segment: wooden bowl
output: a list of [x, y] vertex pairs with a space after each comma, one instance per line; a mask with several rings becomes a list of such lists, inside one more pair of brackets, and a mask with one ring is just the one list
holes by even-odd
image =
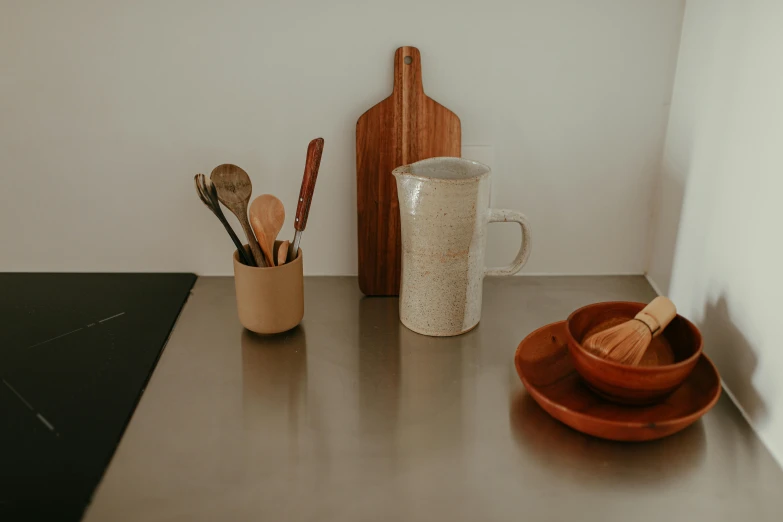
[[575, 370], [573, 357], [567, 346], [568, 337], [565, 320], [542, 327], [528, 335], [518, 346], [515, 356], [515, 367], [526, 389], [537, 403], [554, 418], [581, 432], [601, 438], [619, 441], [650, 441], [671, 435], [691, 425], [712, 408], [719, 399], [721, 391], [720, 378], [714, 366], [705, 355], [700, 355], [693, 371], [678, 388], [661, 402], [647, 406], [632, 406], [615, 404], [594, 393]]
[[604, 302], [589, 305], [574, 311], [566, 321], [566, 331], [569, 350], [576, 370], [593, 390], [604, 398], [622, 404], [643, 405], [661, 401], [673, 392], [690, 374], [699, 360], [702, 350], [702, 337], [696, 326], [678, 314], [660, 335], [653, 339], [640, 366], [631, 366], [610, 361], [597, 356], [585, 349], [580, 342], [595, 333], [630, 320], [647, 305], [642, 303], [628, 302]]

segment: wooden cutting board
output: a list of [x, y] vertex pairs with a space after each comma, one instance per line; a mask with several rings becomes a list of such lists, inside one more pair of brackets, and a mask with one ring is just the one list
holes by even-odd
[[391, 173], [396, 167], [432, 157], [446, 156], [459, 157], [461, 153], [461, 126], [458, 116], [425, 95], [423, 90], [420, 54], [418, 48], [405, 46], [397, 49], [394, 58], [394, 82], [392, 94], [362, 115], [357, 122], [356, 139], [358, 219], [358, 255], [360, 291], [369, 296], [391, 296], [399, 294], [401, 265], [400, 219], [395, 180]]

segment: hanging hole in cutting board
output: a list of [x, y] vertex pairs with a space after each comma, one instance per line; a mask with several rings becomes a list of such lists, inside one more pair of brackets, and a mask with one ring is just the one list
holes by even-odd
[[412, 62], [412, 58], [411, 56], [407, 56], [404, 58], [404, 62], [406, 65], [410, 65]]

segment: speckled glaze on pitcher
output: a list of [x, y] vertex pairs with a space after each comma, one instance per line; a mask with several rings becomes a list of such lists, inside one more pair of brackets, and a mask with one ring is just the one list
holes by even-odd
[[[397, 184], [401, 223], [402, 251], [402, 275], [400, 295], [400, 319], [406, 327], [418, 333], [433, 336], [452, 336], [467, 332], [478, 324], [481, 315], [483, 278], [487, 275], [506, 276], [515, 274], [523, 267], [530, 253], [531, 234], [527, 219], [518, 211], [489, 209], [490, 185], [490, 169], [486, 165], [458, 158], [432, 158], [397, 168], [393, 171]], [[522, 227], [522, 243], [513, 264], [500, 268], [485, 268], [486, 227], [489, 222], [517, 222]]]

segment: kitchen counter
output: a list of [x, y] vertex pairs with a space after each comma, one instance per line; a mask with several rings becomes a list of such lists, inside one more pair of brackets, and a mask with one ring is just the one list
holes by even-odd
[[485, 280], [482, 323], [473, 331], [453, 338], [431, 338], [412, 333], [399, 323], [396, 298], [363, 298], [354, 277], [305, 278], [305, 318], [300, 328], [266, 339], [244, 331], [237, 320], [232, 278], [199, 278], [87, 513], [86, 521], [205, 521], [228, 520], [397, 521], [558, 520], [603, 521], [779, 520], [783, 507], [783, 473], [726, 394], [702, 420], [670, 438], [648, 443], [612, 443], [580, 434], [548, 417], [526, 393], [513, 368], [515, 346], [534, 328], [564, 318], [576, 307], [599, 300], [650, 300], [655, 294], [643, 277], [523, 277]]

